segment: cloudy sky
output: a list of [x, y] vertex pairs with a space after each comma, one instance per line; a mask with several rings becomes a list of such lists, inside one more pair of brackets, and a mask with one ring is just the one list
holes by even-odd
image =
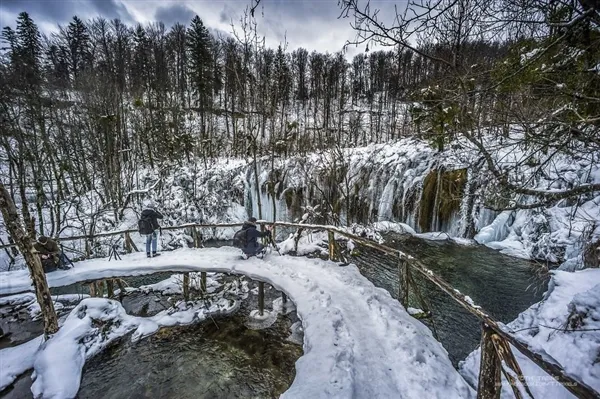
[[[0, 22], [2, 27], [9, 25], [14, 27], [17, 14], [22, 11], [28, 12], [44, 33], [48, 33], [56, 30], [58, 24], [66, 24], [74, 14], [84, 19], [102, 16], [108, 19], [117, 18], [130, 24], [138, 22], [144, 24], [160, 20], [168, 27], [177, 22], [188, 23], [197, 13], [209, 28], [231, 33], [231, 23], [238, 24], [241, 15], [252, 0], [64, 0], [0, 0]], [[340, 50], [346, 41], [354, 36], [349, 19], [338, 19], [340, 12], [337, 0], [262, 0], [255, 14], [258, 23], [259, 32], [265, 36], [268, 45], [274, 47], [287, 40], [289, 50], [302, 47], [312, 50], [334, 52]], [[378, 0], [385, 7], [392, 7], [396, 3], [402, 3], [406, 0]], [[364, 49], [348, 48], [348, 57]]]

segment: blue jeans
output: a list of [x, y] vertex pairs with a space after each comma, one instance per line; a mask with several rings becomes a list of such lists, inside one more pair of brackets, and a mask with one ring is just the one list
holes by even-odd
[[157, 232], [155, 231], [151, 234], [146, 236], [146, 252], [148, 255], [151, 251], [151, 247], [152, 247], [152, 251], [154, 254], [157, 250]]

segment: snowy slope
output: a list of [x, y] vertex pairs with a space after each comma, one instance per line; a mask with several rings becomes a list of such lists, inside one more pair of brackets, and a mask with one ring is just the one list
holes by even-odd
[[[148, 259], [142, 254], [127, 255], [122, 261], [91, 260], [79, 263], [71, 271], [58, 271], [47, 275], [50, 286], [66, 285], [79, 281], [109, 277], [146, 274], [162, 270], [183, 271], [197, 271], [201, 270], [242, 274], [265, 281], [288, 294], [295, 304], [304, 329], [304, 355], [296, 362], [296, 377], [291, 387], [283, 396], [291, 398], [416, 398], [457, 398], [474, 397], [474, 392], [453, 367], [444, 349], [423, 324], [409, 316], [399, 303], [386, 291], [376, 287], [360, 274], [356, 266], [338, 267], [335, 263], [311, 259], [272, 255], [266, 260], [251, 259], [246, 261], [241, 260], [236, 250], [229, 248], [183, 249], [163, 254], [160, 258]], [[0, 274], [0, 294], [31, 289], [30, 281], [24, 270]], [[40, 391], [57, 392], [57, 387], [47, 387], [43, 381], [50, 381], [53, 374], [47, 371], [48, 362], [43, 351], [36, 357], [36, 373], [43, 379], [37, 386]], [[54, 346], [51, 341], [61, 337], [69, 331], [50, 339], [45, 348]], [[65, 383], [73, 384], [76, 378], [64, 378]], [[72, 350], [73, 356], [81, 356], [79, 351]], [[113, 314], [120, 311], [111, 305]], [[71, 342], [73, 337], [65, 337], [66, 342]], [[67, 387], [61, 392], [74, 392]]]
[[[514, 332], [517, 337], [528, 344], [535, 352], [544, 354], [562, 366], [568, 374], [576, 376], [597, 391], [600, 391], [600, 364], [598, 360], [600, 356], [600, 311], [600, 269], [590, 269], [576, 272], [554, 271], [546, 298], [520, 314], [518, 318], [507, 325], [508, 329]], [[535, 397], [562, 398], [575, 397], [519, 352], [513, 348], [514, 353], [519, 363]], [[461, 374], [472, 384], [477, 384], [480, 360], [480, 350], [476, 349], [460, 365]], [[512, 392], [506, 380], [503, 380], [502, 398], [514, 398]]]

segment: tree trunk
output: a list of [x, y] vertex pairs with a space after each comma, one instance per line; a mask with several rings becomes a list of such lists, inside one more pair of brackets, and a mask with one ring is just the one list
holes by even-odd
[[46, 279], [40, 259], [35, 253], [31, 237], [25, 231], [18, 215], [16, 207], [4, 185], [0, 182], [0, 207], [8, 232], [15, 241], [19, 249], [24, 256], [32, 279], [38, 303], [39, 303], [44, 323], [44, 332], [46, 337], [58, 331], [58, 321]]

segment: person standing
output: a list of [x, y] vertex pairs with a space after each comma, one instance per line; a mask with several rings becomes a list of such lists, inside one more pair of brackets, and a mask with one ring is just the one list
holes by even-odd
[[154, 203], [150, 201], [147, 201], [140, 217], [138, 224], [140, 234], [145, 235], [146, 237], [146, 251], [147, 257], [155, 257], [161, 255], [157, 253], [157, 237], [160, 227], [157, 219], [163, 219], [163, 215], [155, 209]]

